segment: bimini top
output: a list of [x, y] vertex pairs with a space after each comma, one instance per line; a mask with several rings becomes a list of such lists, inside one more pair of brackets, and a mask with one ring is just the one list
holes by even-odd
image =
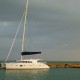
[[21, 55], [32, 55], [37, 54], [41, 54], [41, 52], [22, 52]]

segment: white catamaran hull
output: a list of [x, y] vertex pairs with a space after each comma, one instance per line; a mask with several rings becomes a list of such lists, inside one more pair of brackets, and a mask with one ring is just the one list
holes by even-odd
[[50, 67], [43, 63], [31, 64], [33, 63], [5, 63], [5, 68], [8, 69], [18, 69], [16, 70], [23, 69], [45, 69]]

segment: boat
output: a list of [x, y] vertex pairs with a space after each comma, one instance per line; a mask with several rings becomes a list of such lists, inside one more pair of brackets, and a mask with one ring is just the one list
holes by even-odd
[[43, 62], [42, 59], [32, 59], [34, 58], [27, 59], [23, 59], [23, 56], [28, 55], [32, 55], [41, 54], [41, 52], [36, 52], [32, 51], [34, 52], [24, 51], [24, 39], [25, 35], [24, 37], [25, 33], [25, 29], [26, 25], [27, 20], [26, 22], [27, 14], [28, 4], [28, 0], [26, 0], [26, 8], [24, 16], [25, 16], [24, 19], [24, 26], [23, 35], [22, 42], [22, 46], [21, 59], [14, 62], [8, 62], [7, 60], [12, 49], [13, 45], [15, 41], [15, 39], [17, 35], [19, 28], [18, 29], [14, 39], [11, 47], [6, 60], [5, 63], [5, 69], [8, 70], [8, 69], [11, 70], [21, 70], [21, 69], [23, 70], [26, 69], [24, 70], [29, 69], [47, 69], [50, 67], [45, 63], [47, 62]]

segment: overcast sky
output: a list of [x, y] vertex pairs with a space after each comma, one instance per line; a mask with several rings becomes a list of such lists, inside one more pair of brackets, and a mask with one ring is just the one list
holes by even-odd
[[[36, 51], [42, 51], [41, 58], [45, 60], [62, 61], [80, 61], [80, 0], [29, 0], [28, 12], [27, 23], [26, 45], [27, 44], [26, 50], [29, 51], [29, 50]], [[25, 10], [26, 0], [0, 0], [0, 60], [5, 60], [9, 51], [11, 45], [16, 32], [20, 21], [24, 11]], [[22, 32], [23, 22], [21, 27], [15, 43], [10, 56], [9, 59], [19, 59], [21, 50], [21, 44]]]

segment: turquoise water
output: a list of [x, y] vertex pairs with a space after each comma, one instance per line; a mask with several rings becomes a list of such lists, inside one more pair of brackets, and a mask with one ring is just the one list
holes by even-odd
[[37, 70], [4, 70], [0, 69], [0, 80], [80, 80], [80, 68], [49, 68], [51, 69]]

